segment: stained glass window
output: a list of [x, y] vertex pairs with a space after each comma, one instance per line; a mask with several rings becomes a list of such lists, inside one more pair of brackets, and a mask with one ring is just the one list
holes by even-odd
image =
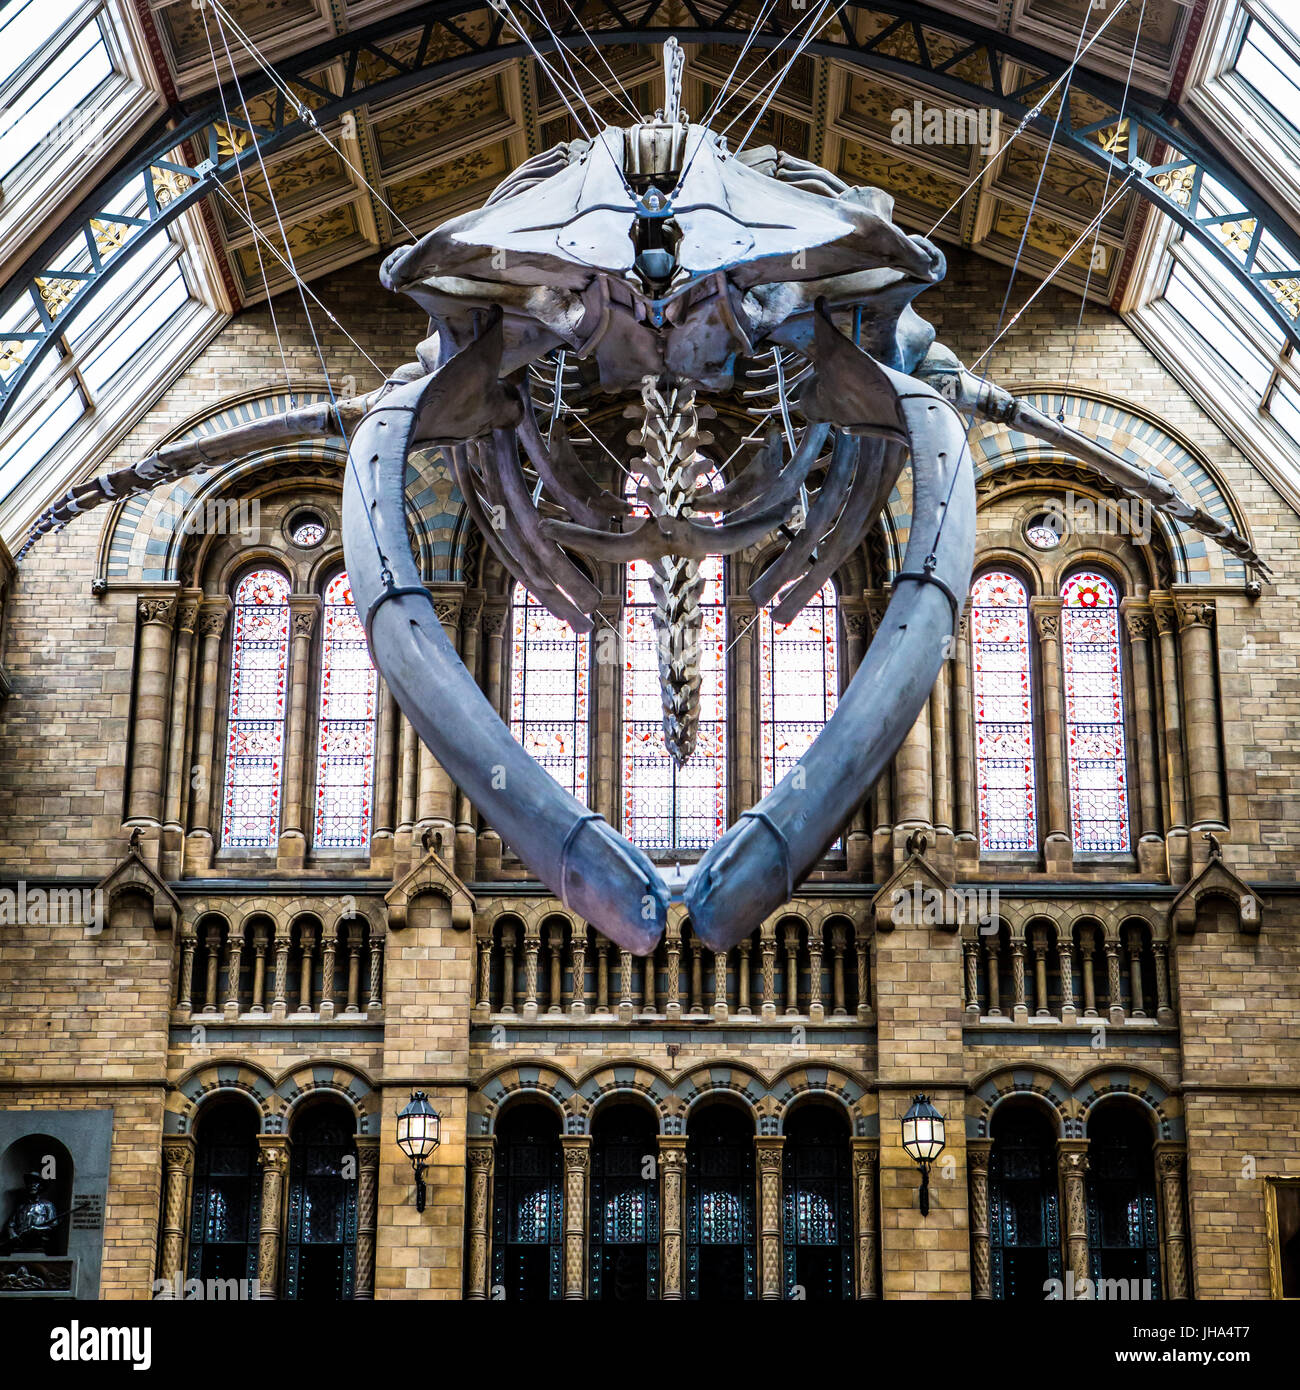
[[324, 593], [319, 744], [316, 781], [315, 844], [324, 848], [365, 848], [370, 838], [377, 693], [377, 675], [371, 660], [363, 626], [355, 608], [346, 571], [331, 580]]
[[[679, 770], [666, 748], [662, 728], [662, 703], [659, 679], [659, 639], [653, 623], [654, 602], [648, 561], [633, 561], [626, 567], [623, 670], [623, 831], [631, 843], [650, 850], [703, 849], [711, 845], [726, 829], [726, 615], [723, 559], [712, 555], [699, 565], [704, 581], [700, 602], [703, 618], [700, 642], [700, 717], [694, 753]], [[628, 490], [632, 494], [641, 479], [632, 478]]]
[[647, 1110], [630, 1104], [606, 1104], [599, 1109], [592, 1124], [589, 1289], [592, 1300], [641, 1301], [658, 1298], [659, 1254], [659, 1195], [655, 1161], [657, 1139], [654, 1121]]
[[718, 1104], [702, 1111], [688, 1127], [686, 1170], [686, 1299], [718, 1302], [756, 1299], [755, 1196], [753, 1130], [746, 1114]]
[[972, 586], [971, 609], [972, 663], [980, 844], [985, 851], [1031, 851], [1037, 848], [1037, 820], [1028, 600], [1024, 584], [1011, 573], [995, 571], [979, 577]]
[[284, 746], [289, 629], [289, 581], [274, 570], [259, 570], [246, 575], [235, 589], [222, 841], [224, 846], [267, 849], [275, 844], [279, 825]]
[[349, 1108], [341, 1104], [326, 1101], [307, 1110], [294, 1128], [292, 1138], [285, 1263], [285, 1297], [292, 1300], [333, 1302], [353, 1298], [356, 1278], [357, 1197], [355, 1123]]
[[1071, 576], [1063, 587], [1062, 635], [1069, 776], [1074, 847], [1081, 852], [1125, 851], [1129, 850], [1128, 795], [1117, 590], [1107, 578], [1092, 571]]
[[320, 544], [326, 534], [326, 528], [323, 522], [316, 517], [308, 515], [295, 522], [290, 536], [294, 545], [304, 549], [312, 548]]
[[[187, 1277], [193, 1279], [233, 1279], [256, 1280], [260, 1216], [261, 1170], [258, 1164], [257, 1117], [252, 1107], [238, 1100], [216, 1100], [201, 1110], [197, 1128], [197, 1148], [191, 1216]], [[174, 1280], [177, 1270], [163, 1270], [163, 1277]]]
[[515, 585], [512, 607], [510, 729], [518, 741], [561, 785], [583, 803], [587, 802], [590, 695], [589, 638], [554, 616], [522, 585]]
[[760, 739], [762, 770], [762, 794], [766, 795], [807, 751], [836, 707], [838, 699], [838, 657], [837, 594], [830, 580], [791, 622], [783, 626], [774, 623], [770, 607], [762, 612], [759, 621], [760, 695]]
[[852, 1238], [851, 1164], [848, 1125], [839, 1115], [815, 1105], [796, 1109], [786, 1125], [786, 1144], [783, 1155], [783, 1260], [786, 1297], [814, 1301], [835, 1301], [852, 1299]]
[[558, 1116], [539, 1105], [524, 1103], [504, 1114], [497, 1127], [497, 1151], [493, 1195], [492, 1232], [492, 1298], [515, 1302], [559, 1301], [562, 1293], [563, 1206]]

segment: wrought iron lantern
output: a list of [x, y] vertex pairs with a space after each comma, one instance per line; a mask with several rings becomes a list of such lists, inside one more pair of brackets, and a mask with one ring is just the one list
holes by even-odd
[[430, 1103], [425, 1092], [418, 1090], [412, 1092], [411, 1099], [397, 1116], [397, 1143], [410, 1160], [415, 1174], [417, 1211], [423, 1212], [425, 1208], [426, 1190], [424, 1176], [430, 1158], [440, 1142], [440, 1116]]
[[921, 1215], [929, 1216], [929, 1172], [932, 1164], [945, 1146], [945, 1120], [924, 1093], [918, 1093], [902, 1121], [902, 1141], [904, 1149], [920, 1168], [922, 1176], [919, 1203]]

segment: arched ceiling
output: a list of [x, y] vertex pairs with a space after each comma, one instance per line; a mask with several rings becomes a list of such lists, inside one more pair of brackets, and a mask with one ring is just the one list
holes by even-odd
[[[478, 203], [515, 163], [577, 132], [559, 91], [530, 55], [416, 87], [392, 98], [359, 107], [331, 133], [346, 160], [314, 134], [299, 137], [267, 162], [296, 266], [311, 278], [403, 241]], [[896, 195], [898, 220], [910, 229], [928, 231], [988, 163], [985, 135], [996, 149], [1014, 129], [1014, 121], [950, 126], [943, 141], [908, 135], [917, 100], [927, 109], [953, 103], [912, 77], [865, 70], [835, 57], [806, 55], [795, 64], [749, 143], [773, 143], [829, 167], [851, 182], [877, 184]], [[235, 24], [271, 65], [363, 26], [406, 14], [415, 18], [438, 6], [329, 0], [222, 0], [233, 24], [219, 27], [191, 5], [149, 0], [144, 16], [159, 74], [179, 99], [194, 104], [230, 75], [227, 44], [237, 72], [257, 77], [256, 64], [233, 34]], [[1092, 33], [1108, 14], [1089, 0], [951, 0], [947, 3], [843, 11], [860, 42], [898, 25], [899, 11], [923, 21], [923, 40], [939, 59], [959, 56], [966, 44], [957, 27], [963, 20], [1069, 60], [1076, 52], [1085, 17]], [[934, 234], [1006, 263], [1016, 256], [1047, 149], [1046, 140], [1026, 132]], [[1026, 245], [1027, 269], [1046, 275], [1072, 247], [1106, 198], [1106, 174], [1061, 149], [1049, 157]], [[1149, 97], [1177, 93], [1206, 1], [1147, 0], [1132, 78]], [[1088, 237], [1059, 272], [1060, 283], [1106, 301], [1119, 296], [1140, 226], [1140, 200], [1128, 194], [1113, 206], [1103, 221], [1097, 252]], [[230, 289], [245, 304], [292, 283], [284, 266], [259, 264], [256, 233], [227, 201], [207, 221], [230, 272]], [[620, 44], [602, 50], [634, 102], [650, 110], [663, 102], [658, 45]], [[688, 48], [686, 109], [699, 113], [723, 86], [740, 50], [732, 43]], [[692, 31], [733, 27], [759, 12], [757, 0], [740, 3], [670, 4], [655, 14], [655, 28], [672, 23], [688, 43]], [[1134, 2], [1116, 18], [1082, 64], [1091, 72], [1121, 83], [1128, 71], [1141, 6]], [[246, 178], [246, 209], [263, 232], [277, 239], [276, 215], [259, 170]], [[492, 42], [493, 11], [486, 7], [455, 19], [455, 28], [475, 44]], [[906, 24], [883, 47], [907, 67], [918, 58], [918, 38]], [[355, 76], [373, 81], [392, 71], [392, 51], [361, 54]], [[625, 13], [597, 1], [578, 10], [591, 30], [613, 27]], [[740, 67], [765, 81], [785, 55], [754, 50]], [[342, 55], [313, 74], [322, 87], [341, 91], [350, 58]], [[1076, 92], [1073, 118], [1104, 120], [1113, 110]], [[783, 0], [771, 14], [794, 27], [816, 3]], [[580, 70], [583, 84], [600, 113], [618, 119], [615, 104]], [[965, 74], [978, 85], [986, 68], [977, 55], [965, 60]], [[397, 56], [415, 60], [421, 36], [415, 28]], [[1029, 82], [1038, 70], [1011, 65], [1007, 83]], [[569, 17], [564, 0], [546, 7], [557, 28]], [[589, 48], [578, 51], [600, 75], [608, 76]], [[839, 19], [826, 27], [829, 42], [844, 38]], [[236, 128], [228, 136], [231, 149], [249, 138]], [[745, 103], [726, 108], [723, 123]]]

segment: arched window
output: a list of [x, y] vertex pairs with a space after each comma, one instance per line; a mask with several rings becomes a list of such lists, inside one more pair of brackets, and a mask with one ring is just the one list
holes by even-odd
[[754, 1129], [747, 1115], [729, 1105], [715, 1104], [694, 1113], [688, 1123], [686, 1179], [686, 1297], [691, 1300], [747, 1301], [756, 1298]]
[[1074, 849], [1086, 852], [1127, 851], [1130, 847], [1127, 771], [1117, 590], [1110, 580], [1095, 571], [1072, 575], [1063, 586], [1062, 636], [1069, 777]]
[[1161, 1295], [1159, 1243], [1152, 1133], [1143, 1116], [1131, 1105], [1113, 1102], [1101, 1105], [1087, 1122], [1089, 1149], [1086, 1181], [1089, 1248], [1092, 1280], [1136, 1280], [1122, 1297], [1158, 1299]]
[[276, 570], [259, 570], [246, 575], [235, 589], [222, 844], [229, 847], [266, 849], [274, 846], [278, 837], [283, 766], [289, 635], [289, 580]]
[[766, 796], [808, 749], [837, 707], [839, 690], [837, 594], [833, 582], [829, 581], [791, 622], [783, 626], [774, 623], [770, 606], [761, 612], [759, 634], [761, 789]]
[[562, 1298], [562, 1215], [561, 1160], [558, 1117], [548, 1108], [535, 1104], [522, 1104], [505, 1112], [497, 1126], [497, 1156], [494, 1182], [492, 1264], [493, 1296], [513, 1302], [536, 1302]]
[[[196, 1134], [197, 1147], [192, 1205], [187, 1278], [202, 1280], [257, 1279], [261, 1190], [261, 1170], [258, 1162], [257, 1115], [251, 1106], [237, 1099], [215, 1100], [200, 1112]], [[173, 1271], [163, 1271], [164, 1277], [173, 1278]]]
[[[625, 581], [623, 703], [623, 832], [633, 844], [648, 850], [705, 849], [726, 830], [727, 778], [726, 731], [727, 688], [725, 582], [722, 556], [709, 556], [699, 564], [703, 585], [700, 601], [703, 619], [700, 641], [700, 719], [695, 751], [680, 769], [664, 746], [659, 671], [660, 644], [653, 622], [654, 600], [650, 585], [651, 565], [642, 559], [627, 564]], [[632, 475], [626, 493], [633, 497], [642, 480]]]
[[797, 1287], [807, 1301], [839, 1301], [853, 1298], [851, 1170], [848, 1123], [843, 1116], [822, 1105], [803, 1105], [792, 1113], [785, 1127], [783, 1217], [784, 1280], [787, 1299]]
[[590, 695], [590, 646], [587, 634], [577, 634], [569, 625], [556, 618], [520, 583], [513, 590], [509, 723], [515, 738], [561, 785], [583, 803], [587, 802]]
[[611, 1301], [648, 1301], [659, 1297], [659, 1207], [656, 1126], [650, 1114], [640, 1105], [624, 1103], [601, 1105], [592, 1123], [590, 1267], [590, 1298]]
[[331, 580], [324, 592], [321, 669], [320, 722], [317, 766], [314, 841], [318, 847], [364, 849], [369, 843], [372, 823], [377, 691], [377, 674], [371, 660], [364, 628], [357, 613], [347, 575], [344, 571]]
[[1043, 1301], [1048, 1280], [1062, 1278], [1061, 1238], [1054, 1139], [1047, 1117], [1029, 1105], [1002, 1105], [995, 1113], [992, 1128], [993, 1143], [989, 1171], [989, 1230], [992, 1297], [999, 1300]]
[[984, 851], [1031, 851], [1037, 848], [1037, 819], [1028, 599], [1024, 584], [1012, 573], [997, 571], [981, 575], [972, 586], [971, 603], [972, 664], [980, 846]]
[[306, 1301], [336, 1301], [350, 1299], [354, 1296], [357, 1228], [357, 1164], [353, 1112], [339, 1102], [323, 1102], [309, 1108], [292, 1128], [285, 1270], [285, 1298]]

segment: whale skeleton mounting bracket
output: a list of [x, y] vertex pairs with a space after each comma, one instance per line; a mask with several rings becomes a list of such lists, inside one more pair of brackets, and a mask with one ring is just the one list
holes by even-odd
[[[350, 579], [376, 664], [422, 739], [505, 842], [565, 904], [627, 950], [647, 954], [664, 933], [670, 902], [683, 902], [699, 939], [720, 950], [745, 937], [795, 893], [888, 764], [923, 706], [946, 654], [972, 576], [976, 490], [965, 415], [1010, 423], [1078, 460], [1115, 486], [1212, 537], [1259, 575], [1268, 571], [1244, 536], [1183, 499], [1168, 483], [967, 371], [911, 306], [915, 296], [944, 278], [943, 253], [892, 223], [892, 198], [768, 147], [732, 154], [721, 137], [683, 116], [606, 130], [527, 160], [476, 210], [452, 219], [386, 259], [380, 278], [428, 311], [433, 330], [410, 362], [367, 396], [291, 410], [207, 438], [167, 444], [147, 459], [74, 488], [39, 519], [23, 549], [86, 509], [272, 445], [341, 433], [351, 441], [344, 485], [344, 546]], [[590, 631], [603, 592], [591, 573], [636, 559], [652, 567], [666, 751], [688, 760], [699, 710], [700, 559], [782, 540], [775, 560], [750, 584], [749, 597], [788, 623], [864, 540], [906, 466], [911, 466], [911, 532], [889, 605], [837, 710], [795, 767], [692, 865], [666, 870], [565, 790], [514, 739], [448, 642], [410, 550], [404, 487], [410, 453], [440, 448], [474, 523], [503, 568], [575, 631]], [[754, 433], [752, 401], [776, 396], [766, 427]], [[640, 426], [611, 432], [602, 410]]]

